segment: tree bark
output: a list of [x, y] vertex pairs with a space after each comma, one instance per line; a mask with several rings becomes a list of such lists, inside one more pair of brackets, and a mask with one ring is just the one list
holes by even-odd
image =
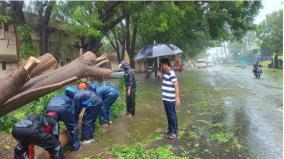
[[0, 81], [0, 117], [30, 102], [38, 98], [63, 87], [81, 78], [85, 78], [89, 77], [93, 78], [97, 76], [102, 76], [107, 77], [111, 75], [111, 70], [100, 67], [109, 61], [104, 54], [101, 57], [97, 58], [93, 52], [87, 52], [76, 59], [72, 62], [62, 67], [45, 73], [40, 75], [39, 74], [53, 67], [55, 59], [49, 54], [38, 58], [45, 62], [31, 66], [27, 71], [22, 67], [12, 75], [7, 78], [8, 79]]
[[106, 36], [110, 42], [111, 45], [116, 52], [118, 62], [122, 61], [121, 60], [120, 46], [118, 41], [115, 29], [113, 29], [110, 33], [114, 34], [113, 35], [114, 43], [113, 41], [109, 35], [107, 33]]
[[53, 2], [49, 1], [50, 2], [44, 1], [46, 2], [40, 1], [38, 1], [36, 2], [38, 14], [38, 24], [40, 39], [39, 45], [40, 51], [40, 55], [42, 55], [48, 52], [48, 33], [47, 35], [48, 24], [52, 9], [53, 5]]

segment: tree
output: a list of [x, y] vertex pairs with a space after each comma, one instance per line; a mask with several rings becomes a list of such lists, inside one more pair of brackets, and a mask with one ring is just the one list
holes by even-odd
[[199, 53], [212, 44], [210, 41], [214, 40], [218, 41], [222, 41], [230, 39], [233, 37], [240, 38], [246, 33], [246, 31], [253, 28], [252, 21], [253, 23], [253, 18], [257, 13], [261, 5], [259, 1], [239, 1], [233, 2], [225, 1], [227, 2], [220, 1], [208, 2], [202, 1], [200, 2], [155, 2], [150, 4], [150, 6], [145, 9], [141, 19], [142, 23], [139, 27], [139, 33], [143, 38], [144, 44], [152, 44], [154, 40], [157, 42], [165, 42], [174, 43], [183, 50], [190, 56], [194, 56]]
[[[80, 38], [84, 37], [84, 44], [81, 44], [85, 51], [89, 50], [96, 53], [102, 44], [101, 41], [104, 36], [115, 26], [124, 18], [124, 16], [119, 8], [123, 2], [118, 1], [100, 2], [93, 2], [89, 1], [87, 2], [71, 2], [59, 3], [59, 8], [56, 12], [55, 16], [68, 24], [73, 23], [74, 28], [78, 27], [75, 29], [70, 29], [71, 33], [76, 35], [80, 34], [79, 36]], [[88, 33], [84, 33], [81, 34], [75, 31], [79, 28], [86, 28], [90, 29], [93, 28], [94, 30]], [[83, 11], [80, 16], [87, 18], [80, 19], [80, 23], [76, 17], [78, 17], [78, 10]], [[89, 33], [94, 33], [94, 31], [96, 35], [90, 34]], [[77, 25], [74, 25], [74, 21], [75, 23]]]
[[40, 37], [39, 46], [40, 51], [40, 55], [42, 55], [48, 52], [48, 31], [47, 33], [48, 24], [52, 10], [54, 3], [54, 1], [35, 1], [35, 7], [37, 12], [38, 18], [38, 28]]
[[115, 50], [117, 58], [118, 61], [122, 61], [124, 59], [125, 47], [125, 31], [124, 27], [122, 23], [121, 23], [114, 28], [112, 29], [111, 30], [110, 32], [106, 34], [106, 36], [112, 47]]
[[271, 52], [278, 55], [282, 55], [283, 53], [283, 10], [279, 10], [279, 11], [274, 12], [266, 16], [266, 19], [258, 26], [257, 31], [257, 35], [260, 40], [261, 40], [260, 44], [262, 49], [267, 49]]
[[54, 70], [47, 72], [46, 71], [55, 68], [52, 66], [56, 64], [55, 58], [50, 54], [46, 54], [41, 56], [37, 61], [33, 59], [28, 61], [28, 63], [15, 72], [10, 76], [0, 81], [0, 117], [32, 101], [51, 92], [71, 83], [81, 78], [101, 76], [111, 76], [111, 70], [102, 68], [99, 68], [108, 62], [108, 61], [104, 55], [98, 58], [91, 52], [87, 52], [83, 55], [82, 55], [70, 63], [64, 66]]

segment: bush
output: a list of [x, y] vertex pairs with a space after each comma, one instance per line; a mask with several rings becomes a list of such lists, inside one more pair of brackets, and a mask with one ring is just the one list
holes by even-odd
[[62, 93], [63, 91], [63, 89], [61, 89], [54, 92], [48, 94], [30, 103], [25, 105], [21, 108], [10, 113], [0, 118], [0, 131], [4, 131], [5, 132], [10, 133], [12, 128], [16, 121], [23, 119], [29, 115], [33, 114], [38, 115], [44, 114], [46, 109], [47, 104], [49, 103], [50, 99]]
[[116, 118], [120, 116], [121, 114], [125, 109], [125, 105], [119, 102], [115, 102], [114, 104], [113, 102], [112, 109], [112, 114], [113, 118]]

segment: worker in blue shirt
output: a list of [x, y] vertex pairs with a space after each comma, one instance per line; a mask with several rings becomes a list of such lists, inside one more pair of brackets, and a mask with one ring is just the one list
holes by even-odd
[[88, 87], [87, 83], [81, 82], [78, 86], [78, 87], [73, 86], [67, 87], [65, 91], [69, 94], [73, 94], [73, 99], [75, 104], [75, 108], [76, 120], [79, 120], [79, 118], [82, 118], [82, 142], [83, 144], [87, 144], [93, 142], [94, 140], [95, 123], [101, 108], [102, 103], [102, 99], [96, 95], [93, 91], [89, 90]]
[[100, 124], [104, 127], [108, 125], [108, 124], [112, 124], [112, 104], [116, 101], [119, 96], [119, 92], [117, 88], [114, 86], [110, 84], [103, 82], [103, 78], [97, 78], [97, 81], [99, 82], [92, 82], [90, 81], [89, 85], [89, 89], [94, 91], [102, 100], [103, 101], [102, 104], [100, 114], [99, 116], [100, 120]]

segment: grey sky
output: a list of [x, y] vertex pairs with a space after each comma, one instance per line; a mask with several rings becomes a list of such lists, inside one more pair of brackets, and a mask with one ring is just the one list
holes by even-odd
[[259, 12], [258, 16], [256, 16], [254, 23], [257, 24], [258, 24], [265, 19], [265, 15], [266, 15], [273, 12], [281, 9], [282, 7], [283, 9], [283, 0], [262, 0], [262, 3], [263, 7]]

